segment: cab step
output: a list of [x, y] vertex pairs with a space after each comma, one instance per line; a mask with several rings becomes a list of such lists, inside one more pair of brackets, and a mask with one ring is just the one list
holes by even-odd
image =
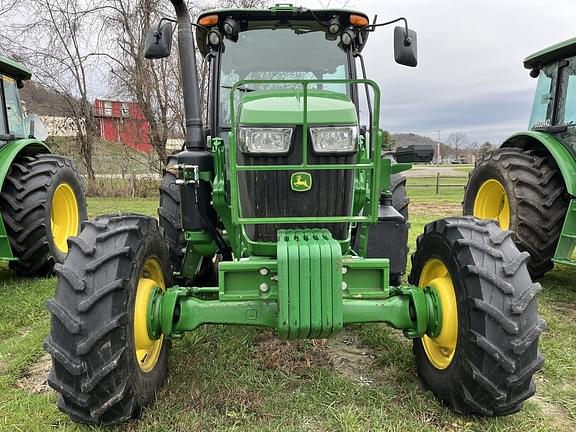
[[576, 199], [572, 199], [569, 206], [563, 228], [560, 236], [555, 255], [553, 260], [555, 263], [567, 265], [576, 266], [576, 258], [575, 254], [576, 250]]

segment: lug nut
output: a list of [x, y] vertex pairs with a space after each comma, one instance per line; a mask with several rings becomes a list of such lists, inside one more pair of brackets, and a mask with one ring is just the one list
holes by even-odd
[[269, 290], [269, 285], [266, 283], [262, 283], [259, 288], [261, 293], [267, 293]]
[[346, 267], [342, 267], [342, 274], [347, 274], [348, 270], [348, 268]]
[[269, 272], [267, 268], [260, 268], [259, 272], [261, 276], [266, 276]]
[[342, 284], [342, 291], [344, 291], [348, 288], [347, 283], [343, 281]]

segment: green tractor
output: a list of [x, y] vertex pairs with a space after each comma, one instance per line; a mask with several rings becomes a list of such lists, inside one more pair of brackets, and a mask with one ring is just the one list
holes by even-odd
[[[365, 13], [338, 9], [311, 10], [284, 4], [265, 9], [223, 9], [203, 12], [193, 25], [184, 0], [172, 0], [178, 22], [178, 41], [187, 131], [185, 147], [169, 159], [161, 189], [159, 220], [141, 215], [105, 216], [86, 223], [80, 235], [69, 240], [70, 251], [65, 263], [56, 267], [58, 280], [55, 298], [48, 303], [52, 315], [51, 332], [44, 345], [54, 361], [48, 382], [60, 395], [58, 406], [76, 422], [111, 425], [133, 417], [152, 401], [166, 377], [171, 341], [206, 324], [247, 325], [274, 328], [281, 339], [329, 338], [352, 323], [386, 323], [413, 340], [417, 369], [427, 388], [458, 413], [492, 416], [516, 413], [535, 391], [532, 375], [544, 365], [537, 343], [546, 323], [538, 317], [535, 296], [541, 287], [530, 280], [525, 258], [514, 245], [509, 232], [500, 230], [495, 222], [466, 217], [446, 218], [427, 225], [413, 256], [409, 285], [390, 285], [390, 278], [406, 258], [405, 217], [393, 206], [392, 175], [410, 168], [406, 153], [398, 163], [383, 151], [380, 127], [380, 92], [376, 83], [365, 78], [361, 53], [371, 32], [384, 23], [371, 25]], [[147, 58], [161, 58], [169, 56], [173, 29], [166, 18], [149, 29], [145, 51]], [[405, 24], [395, 28], [395, 60], [402, 65], [416, 66], [416, 34]], [[207, 123], [202, 121], [196, 63], [196, 44], [210, 67]], [[360, 112], [361, 91], [372, 96]]]
[[26, 117], [20, 99], [19, 90], [32, 75], [31, 71], [21, 64], [0, 55], [0, 261], [8, 261], [10, 268], [23, 276], [44, 276], [52, 273], [55, 263], [63, 263], [68, 251], [67, 238], [79, 235], [82, 220], [87, 218], [85, 197], [81, 180], [71, 161], [52, 154], [44, 141], [48, 136], [38, 116], [33, 114]]
[[576, 266], [575, 248], [576, 244], [576, 37], [533, 54], [524, 60], [524, 66], [531, 71], [531, 76], [538, 79], [528, 131], [515, 134], [506, 140], [499, 149], [485, 156], [477, 165], [470, 176], [464, 199], [464, 214], [497, 221], [502, 229], [514, 231], [514, 240], [519, 249], [531, 255], [528, 266], [533, 278], [541, 277], [557, 263]]

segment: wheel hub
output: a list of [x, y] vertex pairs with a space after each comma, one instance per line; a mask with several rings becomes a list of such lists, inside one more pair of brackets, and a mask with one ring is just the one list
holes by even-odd
[[51, 225], [52, 237], [55, 245], [58, 250], [63, 253], [68, 253], [68, 248], [67, 239], [71, 236], [77, 236], [79, 229], [79, 214], [78, 205], [75, 193], [70, 185], [66, 183], [62, 183], [55, 190], [52, 198], [51, 215]]
[[456, 297], [453, 282], [449, 272], [444, 263], [440, 259], [433, 258], [426, 262], [421, 274], [419, 285], [422, 287], [430, 287], [435, 291], [442, 310], [440, 330], [431, 336], [426, 335], [421, 339], [427, 356], [432, 365], [438, 369], [445, 369], [450, 365], [453, 359], [456, 349], [458, 334], [458, 314]]
[[157, 259], [151, 258], [145, 262], [143, 271], [138, 283], [134, 305], [134, 347], [137, 361], [141, 369], [145, 372], [151, 371], [156, 365], [162, 349], [163, 343], [163, 335], [150, 335], [148, 322], [149, 314], [149, 306], [159, 291], [165, 290], [164, 280], [161, 267]]
[[503, 185], [498, 181], [494, 179], [489, 179], [482, 184], [479, 189], [475, 198], [473, 215], [481, 219], [490, 219], [498, 222], [501, 229], [506, 230], [510, 228], [510, 206], [507, 194]]

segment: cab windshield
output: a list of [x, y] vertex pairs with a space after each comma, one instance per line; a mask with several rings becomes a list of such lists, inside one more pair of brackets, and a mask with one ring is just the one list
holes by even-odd
[[[219, 91], [220, 125], [226, 127], [230, 125], [230, 105], [229, 100], [231, 87], [240, 80], [283, 80], [346, 79], [350, 77], [347, 52], [339, 46], [339, 40], [329, 40], [325, 31], [295, 28], [259, 29], [241, 32], [236, 43], [226, 39], [221, 54]], [[235, 107], [239, 103], [243, 93], [260, 90], [286, 88], [303, 88], [300, 84], [252, 84], [237, 89]], [[327, 90], [347, 94], [350, 86], [343, 84], [316, 84], [308, 88]]]
[[556, 83], [556, 76], [557, 68], [554, 64], [546, 67], [540, 71], [531, 114], [529, 126], [529, 129], [550, 126], [552, 121], [554, 101], [554, 91]]

